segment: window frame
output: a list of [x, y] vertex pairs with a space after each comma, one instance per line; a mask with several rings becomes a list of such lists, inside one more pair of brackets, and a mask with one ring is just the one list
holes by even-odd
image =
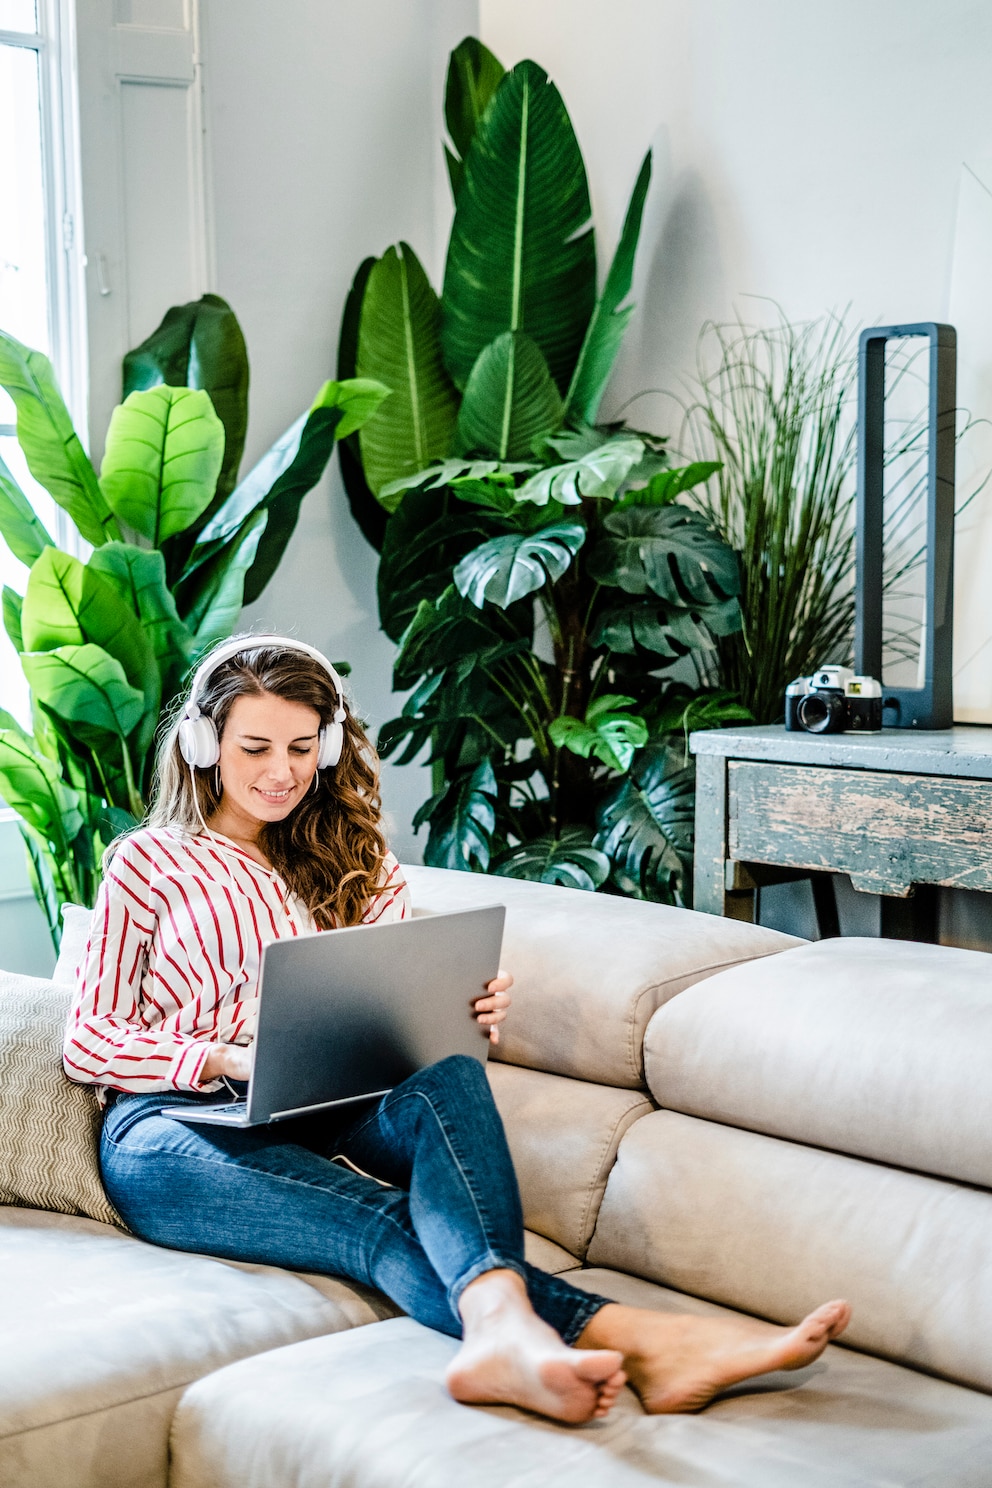
[[[37, 0], [35, 32], [0, 30], [0, 44], [36, 51], [38, 66], [49, 355], [69, 413], [85, 447], [88, 442], [88, 388], [85, 277], [74, 0]], [[81, 549], [80, 536], [61, 508], [57, 508], [54, 536], [61, 547], [78, 554]], [[0, 823], [19, 820], [17, 813], [0, 802]], [[0, 435], [16, 437], [16, 425], [0, 423]]]

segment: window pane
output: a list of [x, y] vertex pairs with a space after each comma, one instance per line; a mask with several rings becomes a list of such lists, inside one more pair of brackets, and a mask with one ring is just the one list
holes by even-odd
[[37, 31], [36, 0], [0, 0], [0, 30], [20, 31], [33, 33]]
[[[16, 438], [0, 436], [0, 455], [51, 536], [57, 540], [57, 518], [59, 509], [46, 491], [34, 481], [28, 470]], [[30, 721], [29, 693], [18, 656], [4, 629], [0, 625], [0, 707], [6, 708], [23, 724], [28, 725]], [[23, 596], [29, 568], [12, 554], [4, 541], [0, 537], [0, 585], [9, 587]]]
[[[34, 49], [0, 45], [0, 157], [4, 167], [0, 173], [0, 328], [27, 344], [49, 353], [48, 294], [45, 242], [45, 203], [42, 166], [38, 56]], [[13, 422], [13, 407], [6, 393], [0, 392], [0, 424]], [[1, 7], [11, 0], [0, 0]]]

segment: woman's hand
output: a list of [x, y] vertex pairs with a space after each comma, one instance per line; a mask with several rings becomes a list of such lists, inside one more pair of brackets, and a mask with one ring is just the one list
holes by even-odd
[[231, 1044], [213, 1043], [200, 1073], [200, 1085], [205, 1085], [223, 1076], [239, 1081], [248, 1081], [251, 1073], [252, 1055], [251, 1045], [243, 1046]]
[[499, 1024], [504, 1021], [511, 1002], [508, 992], [513, 983], [512, 975], [500, 969], [496, 978], [489, 983], [484, 997], [477, 999], [473, 1005], [475, 1015], [478, 1022], [484, 1029], [488, 1028], [489, 1038], [492, 1044], [499, 1044]]

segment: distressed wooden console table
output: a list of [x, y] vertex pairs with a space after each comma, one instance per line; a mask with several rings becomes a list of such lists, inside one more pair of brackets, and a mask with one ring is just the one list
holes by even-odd
[[936, 924], [936, 885], [992, 891], [992, 727], [957, 727], [942, 731], [884, 730], [881, 734], [816, 736], [775, 726], [694, 732], [689, 740], [697, 765], [694, 907], [699, 910], [742, 919], [753, 919], [754, 890], [759, 885], [810, 876], [823, 933], [834, 933], [822, 891], [828, 874], [847, 873], [856, 890], [883, 895], [880, 933], [934, 939]]

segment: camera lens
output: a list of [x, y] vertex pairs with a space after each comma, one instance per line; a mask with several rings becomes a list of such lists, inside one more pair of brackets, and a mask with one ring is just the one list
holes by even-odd
[[841, 695], [831, 692], [814, 692], [802, 697], [798, 709], [798, 719], [803, 728], [812, 733], [832, 732], [841, 730], [844, 711], [844, 700]]

